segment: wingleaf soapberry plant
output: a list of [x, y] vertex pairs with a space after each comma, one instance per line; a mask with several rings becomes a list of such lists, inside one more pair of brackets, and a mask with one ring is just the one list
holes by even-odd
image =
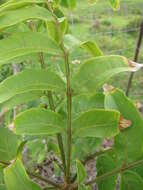
[[[21, 65], [21, 70], [18, 74], [10, 76], [0, 83], [0, 93], [1, 117], [5, 116], [9, 120], [13, 122], [12, 132], [6, 124], [0, 127], [0, 189], [5, 190], [40, 190], [44, 189], [81, 190], [87, 190], [92, 189], [92, 185], [96, 183], [99, 190], [111, 190], [115, 189], [118, 177], [121, 190], [143, 189], [143, 171], [141, 166], [143, 165], [143, 143], [142, 139], [143, 133], [143, 121], [141, 116], [134, 103], [130, 99], [125, 96], [124, 92], [109, 85], [105, 85], [108, 79], [122, 72], [137, 72], [143, 65], [131, 61], [124, 57], [116, 55], [104, 55], [96, 43], [92, 41], [82, 42], [71, 34], [67, 18], [63, 12], [68, 10], [74, 9], [76, 5], [76, 0], [53, 0], [49, 1], [45, 0], [10, 0], [0, 5], [0, 30], [1, 34], [0, 47], [0, 65], [17, 63]], [[42, 164], [51, 154], [53, 155], [52, 162], [53, 162], [55, 175], [46, 177], [41, 172]], [[85, 166], [88, 160], [97, 158], [96, 164], [97, 174], [95, 179], [86, 174]], [[77, 60], [73, 60], [73, 50], [80, 48], [85, 54], [91, 57], [82, 61]], [[105, 150], [102, 146], [102, 139], [110, 139], [114, 140], [113, 146]], [[109, 0], [109, 4], [115, 9], [119, 9], [119, 0]], [[19, 108], [15, 118], [8, 117], [15, 106]], [[98, 91], [104, 86], [104, 92]], [[88, 1], [92, 4], [96, 1]], [[59, 175], [60, 181], [56, 180]]]

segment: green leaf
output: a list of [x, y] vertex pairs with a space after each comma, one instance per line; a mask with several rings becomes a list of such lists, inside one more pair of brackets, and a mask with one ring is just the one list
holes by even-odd
[[78, 117], [79, 114], [86, 111], [96, 108], [104, 108], [104, 94], [100, 93], [97, 93], [93, 95], [85, 94], [81, 94], [73, 97], [72, 102], [72, 118]]
[[[114, 160], [108, 156], [107, 155], [103, 155], [99, 157], [98, 157], [96, 166], [97, 168], [97, 177], [103, 175], [107, 172], [109, 172], [115, 169], [116, 167], [116, 162], [114, 162]], [[115, 176], [108, 177], [105, 179], [98, 182], [98, 189], [101, 190], [114, 190], [116, 185], [117, 174], [113, 175]]]
[[[93, 95], [86, 94], [82, 94], [75, 96], [73, 96], [72, 101], [72, 119], [74, 119], [79, 116], [80, 113], [87, 111], [91, 109], [98, 108], [104, 108], [104, 94], [100, 93], [97, 93]], [[66, 116], [67, 114], [67, 110], [66, 99], [61, 106], [60, 105], [59, 112], [63, 111]]]
[[[58, 43], [60, 43], [61, 37], [62, 36], [59, 36], [59, 32], [58, 33], [57, 27], [55, 21], [47, 21], [47, 28], [49, 36]], [[68, 27], [68, 23], [66, 18], [64, 17], [60, 18], [58, 18], [60, 29], [61, 32], [60, 35], [65, 36], [64, 35], [67, 31]]]
[[19, 114], [15, 119], [15, 126], [16, 134], [23, 135], [51, 135], [59, 133], [64, 132], [64, 123], [62, 118], [59, 114], [45, 109], [33, 108], [34, 109], [30, 109]]
[[77, 173], [78, 183], [80, 184], [84, 182], [86, 177], [86, 172], [84, 167], [82, 163], [78, 160], [76, 160], [76, 167]]
[[78, 71], [73, 78], [72, 83], [72, 87], [78, 91], [84, 91], [95, 92], [95, 91], [99, 86], [100, 88], [102, 84], [110, 78], [119, 73], [127, 71], [134, 72], [138, 70], [143, 67], [143, 65], [142, 64], [138, 64], [130, 61], [126, 58], [121, 56], [111, 55], [113, 56], [102, 56], [90, 59], [86, 61], [80, 66]]
[[51, 21], [51, 16], [50, 12], [46, 9], [39, 6], [29, 6], [31, 7], [26, 7], [22, 8], [24, 7], [11, 11], [8, 11], [3, 14], [0, 15], [0, 30], [7, 28], [7, 27], [15, 25], [21, 22], [25, 21], [29, 19], [38, 19], [46, 21], [50, 19]]
[[120, 190], [139, 190], [143, 189], [143, 180], [137, 173], [130, 171], [125, 171], [127, 172], [123, 172], [121, 176], [121, 181]]
[[72, 153], [72, 160], [79, 159], [83, 158], [82, 159], [83, 161], [86, 160], [89, 155], [92, 155], [99, 150], [101, 146], [102, 140], [101, 138], [89, 137], [79, 138], [79, 137], [77, 138], [73, 136], [73, 140]]
[[19, 190], [20, 187], [20, 190], [42, 190], [40, 186], [29, 179], [28, 175], [26, 173], [25, 169], [20, 160], [17, 159], [15, 162], [6, 168], [4, 170], [4, 177], [6, 185], [8, 190]]
[[0, 14], [4, 12], [9, 10], [13, 10], [26, 6], [34, 4], [38, 3], [37, 4], [43, 3], [46, 1], [44, 0], [21, 0], [23, 1], [15, 0], [9, 0], [9, 1], [5, 3], [0, 6]]
[[6, 190], [6, 185], [5, 187], [4, 180], [3, 169], [4, 167], [0, 165], [0, 190]]
[[113, 9], [113, 10], [117, 10], [120, 9], [120, 0], [109, 0], [110, 3]]
[[64, 44], [66, 48], [70, 51], [74, 50], [75, 48], [80, 47], [81, 41], [72, 35], [70, 34], [66, 34], [64, 37]]
[[14, 158], [16, 155], [17, 150], [18, 146], [18, 139], [16, 135], [11, 132], [8, 128], [0, 127], [0, 160], [3, 161], [8, 162], [13, 159], [14, 159]]
[[44, 52], [50, 54], [55, 55], [55, 54], [60, 56], [62, 53], [58, 45], [47, 36], [47, 34], [40, 33], [36, 32], [26, 32], [22, 33], [18, 33], [14, 34], [6, 39], [0, 40], [0, 50], [1, 48], [0, 55], [0, 65], [1, 65], [15, 58], [33, 53], [40, 52]]
[[26, 140], [24, 141], [22, 141], [18, 147], [17, 151], [16, 158], [20, 158], [18, 159], [22, 160], [22, 156], [24, 155], [22, 155], [24, 147], [27, 142]]
[[70, 34], [66, 34], [64, 37], [64, 43], [66, 48], [70, 51], [75, 50], [75, 48], [76, 48], [80, 47], [84, 49], [90, 54], [95, 57], [103, 55], [102, 51], [101, 51], [96, 42], [90, 41], [90, 40], [83, 42], [82, 42], [78, 39], [72, 35]]
[[5, 185], [4, 184], [0, 184], [0, 190], [7, 190]]
[[[143, 166], [142, 168], [143, 165], [138, 165], [140, 166], [137, 166], [131, 170], [141, 176], [142, 180], [143, 178]], [[142, 157], [141, 158], [142, 160]]]
[[121, 114], [122, 117], [130, 121], [131, 121], [131, 126], [121, 131], [121, 133], [115, 137], [114, 146], [114, 157], [116, 158], [116, 162], [119, 161], [119, 164], [125, 163], [132, 162], [138, 159], [142, 156], [142, 151], [143, 143], [142, 139], [143, 135], [143, 120], [140, 113], [139, 112], [136, 107], [130, 99], [126, 97], [124, 93], [120, 90], [118, 89], [114, 89], [106, 94], [105, 99], [105, 108], [108, 109], [113, 109], [118, 110]]
[[78, 118], [74, 120], [72, 125], [73, 127], [73, 133], [78, 136], [81, 137], [92, 137], [109, 138], [114, 136], [118, 134], [119, 133], [119, 129], [118, 125], [119, 121], [119, 112], [113, 111], [108, 111], [100, 109], [94, 109], [80, 114]]
[[104, 55], [103, 54], [103, 52], [101, 51], [96, 43], [91, 41], [85, 41], [87, 42], [83, 42], [81, 45], [81, 47], [82, 47], [88, 51], [91, 55], [95, 57], [100, 56]]
[[18, 105], [27, 103], [34, 100], [38, 100], [43, 94], [43, 91], [30, 91], [32, 92], [20, 93], [22, 94], [17, 94], [11, 98], [4, 102], [0, 105], [1, 109], [1, 113], [0, 115], [8, 111]]
[[[21, 94], [32, 91], [38, 91], [36, 90], [42, 91], [46, 90], [63, 91], [65, 90], [65, 84], [61, 78], [53, 72], [46, 70], [47, 71], [41, 70], [29, 69], [19, 73], [16, 75], [10, 77], [3, 81], [0, 85], [0, 103], [4, 102], [19, 94]], [[19, 101], [18, 98], [17, 101]]]
[[3, 166], [0, 165], [0, 185], [3, 184], [3, 178], [4, 180], [3, 175]]

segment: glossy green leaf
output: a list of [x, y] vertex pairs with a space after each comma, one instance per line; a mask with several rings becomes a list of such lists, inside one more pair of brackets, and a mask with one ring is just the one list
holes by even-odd
[[116, 159], [116, 163], [118, 159], [120, 164], [125, 163], [131, 162], [136, 160], [140, 158], [142, 155], [143, 139], [142, 141], [143, 133], [143, 120], [140, 113], [139, 112], [136, 107], [130, 99], [126, 97], [124, 93], [121, 90], [115, 89], [110, 92], [107, 93], [105, 97], [105, 108], [110, 109], [114, 109], [118, 110], [121, 114], [122, 117], [130, 121], [131, 121], [131, 126], [130, 126], [127, 128], [122, 130], [120, 134], [115, 137], [114, 148], [114, 155]]
[[99, 86], [100, 88], [102, 84], [110, 78], [119, 73], [127, 71], [134, 72], [143, 67], [143, 64], [138, 64], [130, 61], [126, 58], [121, 56], [111, 55], [113, 56], [102, 56], [90, 59], [84, 62], [79, 68], [79, 69], [73, 78], [72, 83], [72, 85], [73, 89], [77, 89], [75, 90], [94, 92]]
[[[41, 90], [41, 91], [48, 90], [52, 90], [57, 91], [66, 89], [65, 88], [65, 84], [61, 78], [53, 72], [46, 70], [47, 71], [41, 70], [29, 69], [19, 73], [16, 75], [10, 77], [3, 81], [0, 85], [0, 103], [4, 102], [19, 94], [22, 94], [27, 92]], [[19, 99], [16, 100], [19, 101]]]
[[60, 133], [64, 131], [64, 123], [62, 117], [57, 113], [44, 109], [36, 108], [38, 109], [35, 108], [31, 109], [30, 109], [19, 114], [15, 119], [15, 128], [16, 134], [23, 135], [52, 135], [58, 133]]
[[14, 158], [16, 155], [17, 150], [18, 146], [18, 139], [16, 135], [11, 132], [8, 128], [0, 127], [0, 160], [8, 162], [13, 159], [14, 159]]
[[127, 172], [123, 172], [121, 176], [121, 181], [120, 190], [139, 190], [143, 189], [143, 180], [137, 173], [130, 171], [125, 171]]
[[83, 164], [78, 160], [76, 160], [76, 167], [77, 173], [78, 183], [80, 184], [84, 182], [86, 177], [86, 172]]
[[38, 19], [46, 21], [50, 19], [51, 21], [51, 16], [50, 12], [46, 9], [39, 6], [29, 6], [31, 7], [26, 7], [18, 9], [12, 11], [8, 11], [1, 15], [0, 16], [0, 30], [7, 28], [7, 27], [15, 25], [21, 22], [25, 21], [29, 19]]
[[44, 0], [20, 0], [22, 1], [16, 0], [9, 0], [9, 1], [5, 3], [0, 6], [0, 14], [4, 12], [9, 10], [13, 10], [26, 6], [34, 4], [44, 3], [46, 1]]
[[109, 1], [111, 5], [114, 10], [118, 10], [120, 7], [120, 0], [109, 0]]
[[73, 121], [73, 133], [78, 136], [81, 137], [95, 137], [106, 138], [112, 137], [118, 134], [119, 133], [119, 129], [118, 125], [119, 121], [119, 112], [113, 111], [108, 111], [100, 109], [94, 109], [80, 114], [78, 118]]
[[91, 41], [87, 41], [83, 43], [82, 42], [81, 47], [82, 47], [88, 51], [91, 55], [95, 57], [100, 56], [104, 55], [103, 54], [103, 53], [100, 49], [95, 42]]
[[1, 48], [0, 55], [0, 65], [1, 65], [15, 58], [33, 53], [39, 52], [43, 52], [54, 55], [61, 55], [61, 51], [58, 45], [47, 36], [47, 34], [40, 33], [36, 32], [25, 32], [23, 33], [18, 33], [14, 34], [11, 36], [2, 40], [0, 40], [0, 50]]
[[29, 178], [27, 174], [26, 173], [25, 169], [20, 160], [17, 159], [16, 161], [6, 168], [4, 170], [4, 177], [6, 185], [8, 190], [20, 190], [18, 189], [23, 190], [42, 190], [40, 186], [31, 180]]
[[[111, 171], [115, 169], [116, 167], [116, 161], [115, 163], [113, 159], [106, 155], [101, 155], [103, 156], [98, 157], [96, 165], [97, 169], [97, 177], [105, 174], [106, 173]], [[119, 174], [115, 174], [115, 175], [105, 178], [107, 179], [102, 180], [97, 183], [98, 185], [98, 189], [101, 190], [114, 190], [116, 185], [117, 175]]]

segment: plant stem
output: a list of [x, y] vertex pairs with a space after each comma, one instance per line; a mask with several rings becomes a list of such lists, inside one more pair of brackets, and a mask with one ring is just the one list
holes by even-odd
[[70, 172], [71, 156], [71, 141], [72, 137], [71, 128], [71, 112], [72, 98], [71, 94], [70, 79], [70, 74], [69, 59], [69, 55], [67, 50], [64, 45], [63, 38], [61, 30], [58, 19], [54, 13], [52, 9], [51, 4], [48, 2], [47, 4], [52, 16], [53, 16], [56, 25], [60, 40], [60, 46], [63, 52], [65, 65], [66, 74], [67, 88], [67, 103], [68, 119], [68, 124], [67, 122], [68, 129], [67, 134], [68, 138], [67, 147], [68, 145], [67, 160], [66, 177], [67, 183], [71, 182], [70, 181]]
[[[44, 182], [45, 182], [58, 189], [62, 189], [63, 185], [61, 184], [59, 184], [55, 182], [52, 180], [47, 179], [44, 177], [38, 175], [34, 173], [29, 171], [30, 170], [26, 170], [27, 174], [31, 176], [32, 177], [34, 177]], [[0, 160], [0, 164], [4, 165], [6, 167], [12, 163], [5, 162]]]
[[67, 74], [66, 79], [67, 77], [67, 102], [68, 118], [68, 148], [67, 161], [67, 165], [66, 176], [68, 181], [69, 181], [70, 175], [70, 165], [71, 159], [70, 161], [71, 157], [71, 141], [72, 137], [71, 128], [71, 111], [72, 99], [71, 95], [70, 80], [70, 72], [68, 59], [68, 55], [64, 52], [65, 58], [66, 74]]
[[121, 166], [123, 167], [117, 168], [100, 176], [95, 178], [95, 179], [92, 180], [86, 183], [86, 185], [90, 185], [102, 180], [103, 180], [109, 177], [114, 175], [115, 174], [123, 172], [129, 169], [135, 168], [136, 167], [142, 164], [143, 164], [143, 159], [138, 161], [137, 161], [130, 164], [126, 166]]
[[[142, 40], [143, 34], [143, 20], [140, 27], [140, 31], [137, 43], [136, 51], [135, 52], [134, 61], [137, 62], [139, 54], [139, 52]], [[130, 75], [128, 82], [126, 93], [127, 97], [129, 95], [129, 91], [130, 91], [132, 84], [132, 82], [134, 75], [133, 71]]]
[[[60, 152], [63, 165], [64, 169], [64, 173], [66, 176], [66, 165], [65, 156], [63, 142], [62, 136], [59, 132], [59, 134], [57, 134], [57, 139]], [[50, 109], [55, 112], [54, 100], [53, 99], [52, 92], [50, 91], [48, 91], [48, 97], [49, 101]], [[40, 56], [40, 61], [42, 69], [46, 69], [46, 66], [44, 62], [43, 54], [41, 51]]]

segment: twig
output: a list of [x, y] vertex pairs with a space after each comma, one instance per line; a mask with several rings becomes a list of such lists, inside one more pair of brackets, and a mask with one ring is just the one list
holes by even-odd
[[[137, 43], [136, 51], [135, 52], [134, 61], [137, 62], [140, 50], [141, 42], [142, 42], [143, 32], [143, 20], [140, 27], [140, 31]], [[129, 95], [129, 91], [130, 91], [132, 84], [132, 82], [134, 75], [133, 71], [130, 75], [128, 82], [126, 93], [127, 97]]]

